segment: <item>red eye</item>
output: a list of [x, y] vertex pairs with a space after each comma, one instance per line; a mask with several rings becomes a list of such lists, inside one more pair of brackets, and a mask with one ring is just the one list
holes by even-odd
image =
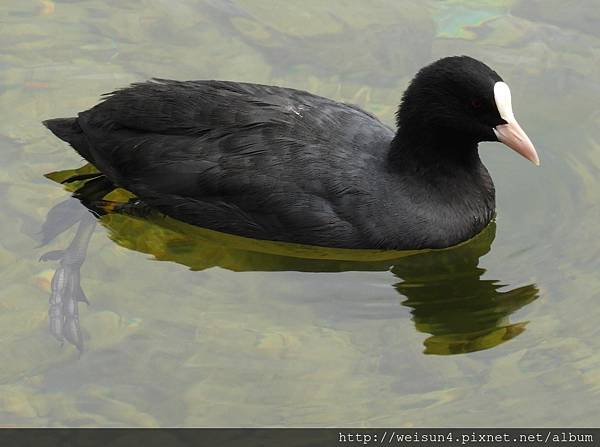
[[482, 103], [480, 99], [475, 98], [471, 100], [471, 106], [475, 109], [479, 109], [482, 105]]

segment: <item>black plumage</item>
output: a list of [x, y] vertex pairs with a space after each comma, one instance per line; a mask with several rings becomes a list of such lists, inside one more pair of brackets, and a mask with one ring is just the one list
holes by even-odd
[[335, 247], [401, 249], [440, 248], [454, 245], [479, 233], [494, 216], [494, 189], [490, 176], [478, 157], [477, 142], [496, 139], [492, 127], [503, 122], [494, 106], [493, 85], [501, 78], [483, 63], [464, 56], [443, 59], [421, 70], [405, 93], [398, 114], [398, 132], [361, 109], [295, 89], [225, 81], [176, 81], [157, 79], [110, 93], [101, 103], [73, 118], [47, 120], [44, 124], [100, 170], [109, 181], [136, 194], [145, 203], [176, 219], [206, 228], [254, 238]]

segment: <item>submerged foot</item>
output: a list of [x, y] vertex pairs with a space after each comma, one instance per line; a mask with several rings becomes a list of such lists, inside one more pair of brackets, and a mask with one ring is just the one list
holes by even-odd
[[[81, 353], [85, 349], [80, 325], [78, 304], [82, 302], [90, 304], [80, 284], [80, 268], [85, 260], [88, 245], [96, 224], [96, 219], [75, 200], [67, 205], [64, 201], [48, 213], [49, 218], [54, 215], [56, 208], [67, 209], [73, 206], [81, 207], [85, 212], [79, 213], [71, 212], [68, 219], [57, 219], [61, 227], [53, 230], [46, 227], [46, 234], [55, 235], [78, 223], [77, 231], [72, 241], [66, 249], [49, 251], [40, 257], [40, 261], [59, 261], [61, 265], [56, 269], [51, 282], [51, 293], [49, 299], [49, 324], [51, 334], [62, 343], [66, 341], [75, 346]], [[52, 224], [52, 219], [48, 219], [45, 225]], [[45, 241], [50, 242], [46, 236]]]
[[89, 303], [80, 285], [80, 264], [73, 264], [65, 263], [63, 258], [59, 267], [55, 272], [51, 284], [51, 294], [49, 300], [49, 311], [48, 309], [50, 331], [53, 336], [63, 344], [65, 339], [76, 347], [82, 353], [84, 348], [79, 319], [78, 303], [81, 302]]

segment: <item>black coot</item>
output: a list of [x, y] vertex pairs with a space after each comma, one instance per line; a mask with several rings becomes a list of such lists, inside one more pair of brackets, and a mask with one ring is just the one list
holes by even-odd
[[513, 117], [509, 88], [495, 71], [471, 57], [446, 57], [420, 70], [404, 94], [397, 115], [397, 132], [379, 121], [375, 116], [359, 108], [294, 89], [225, 81], [176, 81], [157, 79], [110, 93], [101, 103], [73, 118], [47, 120], [44, 124], [102, 172], [104, 181], [131, 191], [147, 205], [181, 221], [219, 231], [255, 238], [333, 247], [399, 249], [444, 248], [468, 239], [482, 230], [494, 216], [495, 200], [493, 183], [477, 152], [478, 141], [501, 141], [538, 165], [539, 161], [533, 145]]

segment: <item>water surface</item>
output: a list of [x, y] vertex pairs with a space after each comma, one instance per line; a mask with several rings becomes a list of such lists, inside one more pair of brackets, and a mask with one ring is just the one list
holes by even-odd
[[[0, 258], [0, 425], [30, 426], [597, 426], [600, 409], [600, 242], [597, 236], [600, 154], [600, 34], [597, 30], [598, 11], [593, 2], [489, 1], [440, 1], [304, 2], [283, 7], [278, 2], [247, 0], [213, 1], [8, 1], [0, 7]], [[150, 77], [185, 79], [225, 79], [290, 86], [362, 106], [390, 124], [402, 92], [417, 69], [441, 56], [467, 54], [483, 60], [499, 72], [512, 89], [515, 112], [538, 149], [543, 166], [537, 169], [499, 144], [482, 144], [480, 152], [497, 185], [497, 221], [471, 242], [450, 250], [416, 254], [338, 253], [255, 242], [191, 228], [168, 219], [106, 215], [94, 227], [80, 281], [91, 305], [79, 304], [84, 354], [52, 337], [48, 327], [48, 297], [57, 261], [38, 262], [40, 254], [69, 247], [78, 223], [41, 248], [39, 231], [50, 209], [69, 198], [69, 192], [43, 174], [81, 167], [81, 158], [41, 126], [41, 119], [72, 115], [95, 104], [101, 94]], [[79, 203], [73, 199], [64, 207], [56, 229], [77, 215]]]

